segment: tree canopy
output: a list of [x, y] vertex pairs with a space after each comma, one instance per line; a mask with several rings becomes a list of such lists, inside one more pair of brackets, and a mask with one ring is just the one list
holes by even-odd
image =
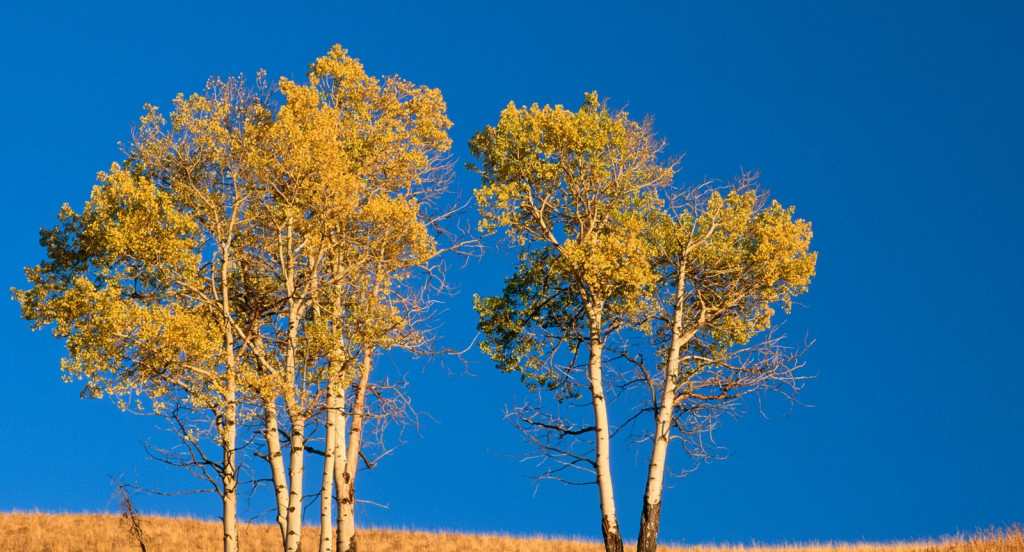
[[[499, 296], [475, 298], [483, 349], [503, 372], [517, 372], [535, 398], [512, 412], [511, 418], [537, 452], [552, 464], [541, 477], [598, 484], [606, 550], [621, 550], [612, 484], [608, 442], [621, 427], [641, 425], [645, 413], [653, 414], [654, 424], [636, 436], [653, 444], [639, 546], [646, 552], [655, 549], [668, 441], [680, 439], [693, 458], [707, 458], [707, 439], [721, 413], [734, 412], [744, 395], [772, 390], [795, 393], [799, 351], [788, 348], [772, 326], [776, 308], [789, 312], [793, 297], [807, 290], [817, 256], [810, 250], [810, 223], [793, 218], [794, 210], [767, 200], [750, 174], [723, 191], [702, 186], [690, 188], [673, 184], [675, 161], [661, 159], [665, 143], [654, 135], [650, 121], [634, 122], [622, 111], [611, 111], [591, 92], [576, 113], [559, 106], [505, 107], [497, 124], [479, 131], [469, 143], [484, 184], [476, 192], [483, 232], [502, 232], [507, 241], [518, 248], [518, 262]], [[592, 417], [570, 416], [540, 400], [542, 392], [553, 392], [557, 403], [591, 407]], [[607, 401], [614, 396], [631, 402], [629, 419], [614, 422], [608, 412]]]
[[[445, 103], [439, 91], [398, 78], [367, 76], [361, 63], [337, 45], [311, 65], [305, 84], [282, 78], [275, 86], [267, 85], [262, 72], [251, 86], [243, 78], [211, 79], [203, 93], [176, 96], [168, 119], [155, 107], [147, 105], [123, 162], [103, 173], [81, 213], [65, 205], [54, 228], [41, 232], [47, 260], [27, 270], [29, 288], [15, 291], [25, 317], [37, 328], [50, 325], [69, 350], [62, 366], [68, 376], [84, 380], [88, 396], [110, 394], [139, 409], [209, 411], [213, 439], [223, 453], [215, 461], [203, 451], [195, 418], [175, 419], [196, 466], [215, 466], [213, 482], [225, 501], [225, 550], [236, 549], [235, 517], [238, 424], [262, 417], [265, 455], [270, 462], [285, 550], [298, 550], [301, 541], [302, 475], [311, 419], [331, 418], [324, 468], [325, 528], [320, 549], [331, 549], [330, 488], [338, 479], [339, 547], [354, 549], [352, 486], [359, 457], [375, 351], [396, 348], [422, 349], [429, 339], [427, 321], [433, 304], [422, 288], [441, 273], [438, 231], [451, 167], [444, 154], [450, 147]], [[390, 406], [377, 408], [377, 416], [396, 414], [405, 401], [385, 398], [383, 387], [373, 394]], [[278, 423], [287, 431], [283, 452]]]

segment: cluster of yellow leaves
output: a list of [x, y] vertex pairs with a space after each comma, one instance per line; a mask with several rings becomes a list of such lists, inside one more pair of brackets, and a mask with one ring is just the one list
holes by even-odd
[[[748, 179], [731, 191], [673, 197], [662, 193], [673, 177], [672, 165], [657, 160], [664, 143], [655, 138], [649, 124], [632, 122], [624, 112], [609, 112], [594, 93], [586, 95], [581, 110], [572, 113], [561, 106], [505, 107], [496, 126], [479, 131], [470, 143], [484, 185], [476, 191], [483, 232], [503, 231], [507, 238], [525, 250], [545, 249], [546, 255], [523, 255], [521, 263], [546, 263], [542, 271], [520, 266], [500, 297], [476, 299], [485, 338], [482, 347], [505, 370], [516, 369], [537, 374], [534, 379], [550, 377], [542, 367], [564, 340], [578, 339], [580, 316], [592, 316], [595, 307], [619, 321], [647, 331], [646, 321], [672, 319], [670, 309], [682, 298], [687, 327], [700, 330], [702, 342], [725, 348], [745, 343], [769, 327], [776, 306], [788, 312], [793, 297], [806, 291], [813, 273], [817, 254], [810, 251], [811, 225], [774, 201], [769, 205]], [[564, 296], [568, 292], [579, 307], [575, 317], [565, 315]], [[552, 312], [552, 305], [560, 305], [558, 317], [536, 314]], [[681, 205], [679, 197], [702, 198]], [[563, 286], [546, 283], [551, 277], [562, 280]]]
[[512, 103], [502, 111], [498, 124], [476, 133], [469, 146], [479, 161], [479, 165], [469, 165], [480, 173], [485, 184], [475, 192], [481, 215], [480, 230], [488, 233], [502, 228], [509, 239], [521, 246], [535, 241], [558, 247], [568, 276], [574, 279], [593, 302], [611, 302], [620, 290], [631, 296], [653, 280], [649, 251], [643, 235], [661, 203], [656, 192], [671, 181], [673, 169], [659, 162], [658, 154], [664, 144], [656, 139], [649, 125], [630, 120], [626, 111], [611, 112], [599, 102], [597, 93], [588, 93], [580, 110], [572, 112], [559, 105], [521, 108]]
[[794, 296], [805, 292], [814, 273], [817, 254], [809, 249], [812, 235], [810, 222], [793, 218], [794, 208], [783, 208], [776, 200], [765, 206], [764, 196], [755, 189], [729, 191], [725, 196], [716, 191], [674, 221], [669, 220], [662, 247], [666, 264], [676, 271], [683, 271], [689, 286], [688, 319], [691, 324], [706, 325], [713, 340], [723, 347], [746, 343], [757, 333], [770, 328], [775, 304], [788, 313]]
[[199, 284], [198, 253], [192, 235], [196, 228], [194, 222], [181, 215], [149, 179], [134, 177], [115, 165], [109, 173], [99, 173], [101, 182], [80, 216], [64, 206], [59, 227], [43, 233], [50, 260], [26, 271], [33, 288], [16, 292], [26, 316], [38, 326], [52, 323], [55, 336], [65, 338], [69, 354], [62, 365], [68, 376], [89, 379], [86, 393], [96, 396], [105, 392], [116, 395], [161, 389], [154, 381], [174, 381], [190, 370], [212, 386], [219, 384], [208, 366], [221, 361], [215, 321], [180, 290]]
[[146, 273], [169, 284], [176, 279], [187, 279], [193, 284], [198, 276], [197, 266], [200, 256], [197, 252], [196, 234], [199, 230], [198, 222], [176, 205], [171, 191], [158, 189], [152, 179], [132, 174], [114, 163], [109, 172], [100, 172], [97, 177], [101, 184], [95, 187], [83, 214], [85, 238], [102, 244], [105, 259], [99, 261], [112, 270], [120, 263], [131, 266], [124, 268], [137, 272], [124, 276], [139, 277]]
[[[437, 255], [436, 243], [426, 225], [420, 198], [428, 199], [435, 192], [418, 187], [436, 170], [436, 155], [451, 147], [447, 132], [451, 125], [445, 114], [446, 106], [438, 90], [412, 84], [395, 76], [381, 80], [366, 74], [361, 63], [337, 45], [311, 65], [308, 84], [300, 86], [282, 78], [281, 87], [289, 101], [280, 114], [288, 110], [294, 96], [307, 112], [313, 110], [328, 114], [331, 155], [335, 156], [337, 168], [354, 186], [348, 188], [345, 201], [334, 200], [342, 192], [324, 196], [310, 209], [322, 211], [323, 228], [334, 246], [330, 259], [345, 279], [333, 283], [337, 294], [339, 286], [344, 288], [343, 313], [337, 313], [345, 322], [345, 340], [359, 345], [389, 348], [401, 344], [403, 332], [408, 329], [398, 286], [409, 277], [411, 268], [424, 267]], [[313, 156], [315, 170], [322, 169], [322, 156]], [[279, 125], [294, 119], [278, 116]]]
[[604, 327], [584, 329], [591, 323], [642, 323], [650, 306], [649, 296], [658, 280], [655, 245], [651, 239], [663, 206], [658, 192], [672, 180], [673, 168], [658, 158], [664, 143], [656, 138], [649, 124], [632, 121], [624, 111], [609, 111], [595, 93], [588, 93], [579, 111], [572, 112], [559, 105], [518, 107], [513, 102], [502, 111], [497, 125], [476, 133], [469, 145], [479, 164], [469, 166], [479, 172], [484, 185], [475, 192], [481, 216], [481, 232], [503, 231], [508, 240], [525, 250], [515, 275], [507, 280], [502, 296], [475, 299], [485, 337], [481, 347], [505, 370], [518, 370], [530, 388], [540, 385], [559, 390], [560, 396], [574, 396], [573, 384], [551, 362], [565, 343], [571, 357], [577, 352], [575, 343], [588, 331], [604, 332]]
[[386, 192], [394, 192], [422, 182], [423, 177], [429, 174], [433, 153], [447, 151], [452, 143], [447, 133], [452, 124], [446, 115], [446, 105], [439, 90], [415, 84], [395, 76], [387, 77], [383, 80], [367, 75], [361, 63], [348, 55], [347, 51], [336, 44], [327, 55], [317, 59], [310, 67], [309, 86], [320, 90], [323, 101], [339, 113], [340, 138], [351, 160], [350, 170], [360, 178], [377, 186]]
[[600, 233], [590, 234], [584, 241], [566, 240], [561, 247], [561, 262], [555, 266], [562, 267], [566, 278], [580, 283], [602, 302], [610, 300], [607, 307], [624, 315], [640, 307], [640, 301], [656, 282], [658, 276], [653, 264], [655, 249], [646, 235], [649, 223], [644, 218], [634, 215], [614, 217], [615, 223]]
[[126, 162], [98, 175], [99, 182], [80, 214], [65, 205], [56, 228], [42, 232], [48, 260], [27, 270], [30, 288], [14, 292], [33, 327], [52, 325], [55, 336], [67, 340], [66, 374], [86, 380], [89, 394], [145, 392], [155, 398], [173, 388], [196, 394], [193, 403], [211, 404], [229, 396], [224, 371], [257, 389], [268, 385], [264, 365], [244, 356], [233, 368], [225, 364], [230, 353], [248, 355], [261, 334], [278, 332], [284, 315], [280, 305], [302, 290], [302, 310], [293, 310], [304, 362], [314, 369], [343, 347], [398, 346], [409, 331], [398, 288], [413, 268], [426, 266], [438, 253], [422, 207], [435, 193], [427, 181], [442, 168], [437, 155], [450, 147], [445, 104], [439, 92], [392, 76], [382, 80], [368, 76], [359, 62], [338, 46], [312, 64], [306, 85], [281, 78], [276, 97], [260, 73], [254, 88], [240, 78], [210, 80], [204, 93], [176, 96], [169, 118], [147, 103]]

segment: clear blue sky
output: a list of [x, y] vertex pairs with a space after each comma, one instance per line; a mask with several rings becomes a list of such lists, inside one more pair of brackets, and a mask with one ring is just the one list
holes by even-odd
[[[819, 274], [787, 325], [788, 334], [818, 341], [805, 359], [814, 378], [801, 398], [814, 406], [764, 419], [755, 413], [727, 425], [718, 437], [733, 455], [678, 481], [665, 495], [662, 539], [679, 542], [918, 538], [1024, 520], [1024, 362], [1022, 356], [1024, 197], [1024, 4], [1017, 2], [392, 2], [349, 8], [343, 3], [241, 3], [228, 7], [197, 2], [119, 2], [14, 2], [0, 9], [0, 172], [4, 250], [0, 273], [4, 286], [25, 285], [21, 267], [39, 262], [38, 228], [52, 224], [62, 202], [80, 209], [99, 170], [109, 167], [146, 101], [166, 107], [175, 93], [200, 90], [208, 76], [267, 70], [270, 76], [302, 76], [308, 63], [339, 41], [374, 74], [394, 73], [441, 89], [449, 105], [456, 156], [468, 161], [466, 140], [510, 102], [580, 104], [583, 92], [595, 89], [638, 116], [650, 114], [675, 155], [685, 153], [682, 179], [727, 178], [756, 167], [775, 197], [814, 223]], [[407, 365], [415, 405], [429, 415], [403, 448], [359, 481], [361, 498], [389, 506], [363, 508], [360, 521], [378, 526], [599, 536], [595, 487], [534, 486], [527, 466], [504, 455], [524, 452], [501, 412], [524, 392], [515, 376], [499, 374], [474, 350], [473, 376], [451, 375], [435, 366]], [[0, 326], [5, 343], [0, 384], [0, 510], [97, 511], [112, 509], [110, 472], [171, 491], [190, 482], [145, 459], [137, 440], [153, 433], [153, 420], [119, 413], [110, 402], [78, 399], [79, 384], [62, 384], [58, 367], [63, 347], [46, 332], [30, 333], [13, 301], [0, 302]], [[462, 348], [473, 338], [475, 322], [469, 296], [498, 290], [509, 260], [493, 250], [486, 260], [453, 274], [465, 292], [450, 301], [444, 319], [446, 344]], [[619, 508], [626, 537], [636, 535], [643, 479], [643, 458], [620, 448], [614, 458]], [[215, 517], [216, 496], [187, 498], [139, 497], [146, 511]], [[460, 169], [457, 183], [467, 191], [477, 185], [476, 177]], [[265, 496], [255, 498], [253, 512], [272, 506]]]

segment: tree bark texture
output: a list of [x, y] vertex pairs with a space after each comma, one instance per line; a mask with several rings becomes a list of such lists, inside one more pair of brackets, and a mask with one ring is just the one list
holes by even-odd
[[677, 285], [673, 310], [673, 324], [668, 358], [666, 363], [661, 400], [656, 417], [656, 425], [641, 516], [641, 525], [638, 537], [637, 552], [655, 552], [657, 548], [657, 537], [659, 529], [661, 505], [667, 454], [674, 408], [679, 382], [680, 352], [687, 339], [683, 334], [683, 302], [685, 298], [685, 270], [680, 267], [677, 278]]
[[296, 297], [297, 263], [294, 254], [294, 230], [290, 219], [286, 228], [288, 258], [285, 269], [285, 284], [288, 300], [288, 324], [287, 341], [285, 345], [284, 372], [287, 390], [283, 396], [290, 429], [289, 439], [288, 494], [286, 519], [285, 552], [300, 552], [301, 544], [303, 483], [306, 415], [299, 401], [298, 394], [294, 388], [297, 380], [297, 367], [296, 352], [298, 345], [298, 333], [302, 309]]
[[341, 528], [346, 516], [342, 508], [343, 492], [345, 492], [343, 483], [345, 475], [347, 460], [346, 430], [347, 422], [347, 417], [344, 411], [345, 390], [341, 390], [340, 396], [342, 403], [342, 407], [338, 414], [339, 419], [334, 428], [335, 434], [335, 450], [333, 471], [335, 499], [337, 506], [335, 545], [335, 550], [341, 550], [342, 534]]
[[237, 427], [237, 386], [236, 373], [237, 365], [234, 347], [234, 330], [232, 324], [232, 308], [229, 281], [229, 273], [231, 266], [231, 248], [229, 239], [222, 247], [223, 262], [220, 267], [220, 276], [222, 328], [226, 355], [225, 364], [226, 387], [224, 409], [219, 425], [222, 453], [222, 518], [223, 552], [238, 552], [237, 511], [237, 464], [236, 453]]
[[221, 432], [222, 445], [222, 514], [223, 552], [238, 552], [237, 511], [237, 466], [235, 446], [236, 446], [237, 419], [235, 400], [235, 382], [233, 374], [229, 374], [228, 392], [229, 396], [228, 405], [225, 409]]
[[641, 517], [641, 526], [637, 546], [637, 552], [655, 552], [657, 549], [657, 539], [659, 531], [660, 521], [661, 505], [660, 501], [652, 502], [645, 496]]
[[298, 412], [293, 412], [290, 416], [291, 420], [290, 445], [289, 474], [287, 515], [287, 531], [285, 543], [285, 552], [300, 552], [301, 547], [303, 474], [304, 470], [305, 420], [304, 416]]
[[607, 412], [607, 404], [602, 381], [603, 323], [601, 305], [589, 308], [589, 341], [588, 380], [591, 392], [596, 438], [596, 449], [595, 468], [600, 497], [600, 505], [602, 517], [602, 531], [606, 552], [622, 552], [623, 548], [615, 507], [610, 460], [610, 425]]
[[268, 401], [264, 406], [264, 414], [265, 434], [268, 451], [267, 460], [270, 465], [275, 495], [277, 510], [276, 520], [281, 534], [282, 543], [283, 547], [287, 541], [288, 527], [287, 522], [288, 490], [286, 473], [281, 445], [277, 416], [277, 408], [273, 401]]
[[357, 384], [352, 409], [351, 424], [347, 446], [347, 455], [342, 480], [338, 482], [338, 506], [339, 512], [337, 548], [338, 552], [356, 552], [357, 548], [355, 530], [354, 508], [355, 500], [355, 493], [354, 488], [357, 471], [365, 413], [366, 394], [373, 360], [374, 348], [370, 346], [364, 350], [361, 364], [360, 377]]
[[319, 547], [319, 552], [334, 552], [334, 531], [332, 525], [332, 506], [334, 471], [335, 467], [337, 447], [337, 433], [336, 426], [340, 417], [338, 411], [340, 402], [337, 396], [336, 386], [338, 382], [332, 380], [328, 385], [325, 435], [324, 460], [321, 484], [320, 509], [320, 525], [321, 533]]

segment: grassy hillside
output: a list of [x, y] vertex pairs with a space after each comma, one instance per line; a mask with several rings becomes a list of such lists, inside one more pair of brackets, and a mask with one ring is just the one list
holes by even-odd
[[[126, 524], [116, 515], [15, 513], [0, 513], [0, 552], [132, 552], [140, 549], [129, 535]], [[359, 533], [360, 552], [417, 552], [421, 551], [448, 552], [601, 552], [602, 548], [597, 542], [557, 540], [489, 535], [475, 535], [386, 530], [366, 530]], [[795, 552], [1024, 552], [1024, 526], [1013, 529], [939, 543], [838, 544], [769, 546], [731, 546], [658, 547], [667, 552], [712, 552], [723, 551]], [[148, 552], [216, 552], [220, 551], [219, 526], [216, 522], [146, 516], [141, 521]], [[275, 526], [247, 525], [239, 528], [242, 552], [270, 552], [281, 549]], [[305, 550], [316, 550], [317, 529], [310, 527], [304, 535]]]

